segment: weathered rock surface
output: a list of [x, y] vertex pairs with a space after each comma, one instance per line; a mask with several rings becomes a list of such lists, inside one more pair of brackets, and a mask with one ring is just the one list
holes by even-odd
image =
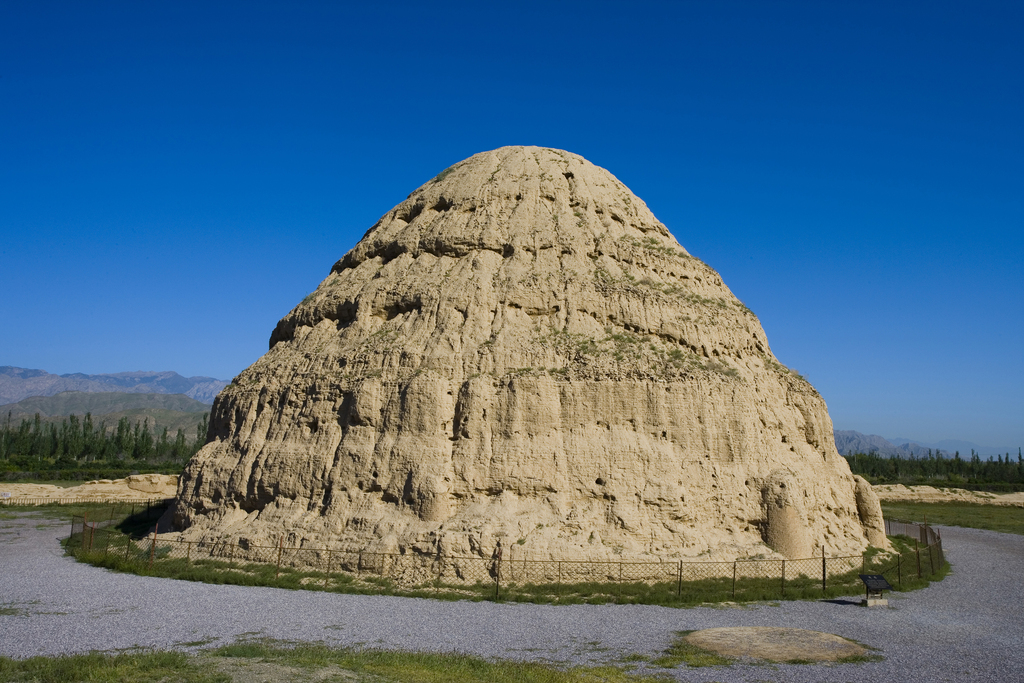
[[382, 217], [309, 296], [280, 321], [270, 338], [270, 350], [229, 385], [214, 401], [208, 443], [184, 470], [173, 517], [189, 540], [225, 538], [240, 545], [285, 543], [445, 555], [490, 554], [499, 539], [519, 557], [583, 559], [790, 556], [861, 552], [870, 539], [864, 523], [881, 511], [858, 505], [855, 480], [836, 450], [825, 404], [813, 387], [775, 361], [757, 318], [735, 298], [713, 269], [687, 253], [641, 201], [611, 174], [568, 152], [534, 147], [507, 147], [473, 156], [443, 172]]

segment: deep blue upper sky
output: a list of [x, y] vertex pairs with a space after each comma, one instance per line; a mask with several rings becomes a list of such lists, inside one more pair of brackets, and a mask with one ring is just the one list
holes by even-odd
[[806, 375], [825, 397], [837, 428], [931, 440], [954, 438], [1016, 448], [1024, 439], [1024, 4], [1018, 2], [706, 2], [411, 3], [161, 3], [3, 3], [0, 18], [0, 363], [65, 373], [166, 369], [230, 379], [266, 351], [270, 331], [380, 216], [440, 170], [477, 152], [515, 143], [564, 148], [608, 169], [640, 196], [689, 251], [708, 263], [761, 319], [777, 357]]

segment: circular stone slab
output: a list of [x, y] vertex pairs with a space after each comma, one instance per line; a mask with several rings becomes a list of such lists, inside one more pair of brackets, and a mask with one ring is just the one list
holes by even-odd
[[780, 662], [797, 660], [806, 661], [835, 661], [841, 658], [866, 654], [867, 650], [863, 646], [838, 636], [822, 632], [801, 629], [774, 627], [729, 627], [700, 630], [689, 634], [683, 640], [697, 647], [730, 657], [745, 657]]

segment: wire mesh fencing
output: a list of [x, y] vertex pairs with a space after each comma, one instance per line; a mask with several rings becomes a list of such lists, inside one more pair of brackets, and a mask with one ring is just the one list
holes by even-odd
[[97, 497], [93, 498], [87, 497], [60, 498], [14, 496], [4, 497], [0, 493], [0, 506], [13, 507], [30, 506], [34, 507], [50, 505], [94, 505], [98, 504], [118, 506], [134, 506], [165, 507], [170, 501], [162, 497], [152, 498], [120, 499], [114, 499], [103, 497]]
[[927, 524], [893, 519], [885, 519], [885, 534], [895, 539], [898, 551], [893, 561], [876, 572], [886, 577], [890, 584], [902, 586], [926, 580], [944, 571], [946, 564], [940, 532]]
[[491, 558], [413, 553], [382, 553], [342, 548], [285, 546], [283, 536], [276, 545], [256, 545], [242, 541], [182, 541], [175, 535], [125, 533], [101, 519], [74, 516], [66, 549], [82, 561], [131, 572], [219, 583], [274, 586], [339, 592], [545, 602], [624, 602], [662, 604], [692, 604], [704, 602], [827, 597], [860, 591], [859, 573], [884, 574], [894, 586], [907, 586], [938, 574], [945, 562], [939, 535], [926, 525], [893, 521], [894, 536], [914, 540], [895, 543], [897, 552], [866, 553], [862, 556], [820, 557], [800, 559], [747, 559], [724, 562], [673, 560], [649, 561], [599, 561], [536, 559], [515, 556], [513, 548], [506, 557]]

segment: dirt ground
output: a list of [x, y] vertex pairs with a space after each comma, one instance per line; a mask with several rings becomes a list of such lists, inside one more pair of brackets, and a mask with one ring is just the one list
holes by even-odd
[[142, 474], [130, 476], [124, 479], [90, 481], [77, 486], [65, 487], [47, 484], [11, 483], [0, 483], [0, 497], [8, 499], [10, 503], [16, 504], [18, 499], [73, 500], [84, 501], [103, 501], [153, 499], [163, 499], [175, 497], [178, 481], [178, 475]]
[[929, 486], [917, 486], [907, 487], [900, 484], [895, 485], [876, 485], [871, 487], [882, 502], [911, 502], [934, 503], [959, 502], [994, 505], [1024, 507], [1024, 492], [1001, 494], [979, 491], [971, 491], [955, 488], [937, 488]]

